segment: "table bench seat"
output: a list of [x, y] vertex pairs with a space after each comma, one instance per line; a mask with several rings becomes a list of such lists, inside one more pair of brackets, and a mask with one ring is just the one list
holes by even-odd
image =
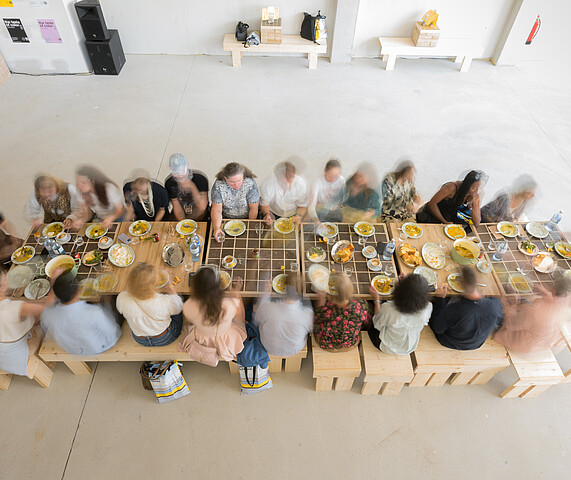
[[243, 46], [243, 42], [236, 41], [235, 34], [229, 34], [225, 34], [223, 42], [223, 50], [232, 52], [232, 61], [234, 67], [241, 67], [242, 52], [263, 53], [304, 53], [308, 55], [309, 69], [317, 69], [317, 60], [318, 54], [325, 54], [327, 51], [327, 44], [325, 39], [319, 44], [313, 42], [305, 39], [298, 35], [282, 35], [282, 43], [278, 44], [265, 44], [253, 45], [247, 48]]
[[[301, 371], [301, 364], [303, 359], [307, 357], [308, 350], [307, 343], [301, 351], [289, 357], [284, 357], [269, 355], [270, 361], [268, 367], [270, 373], [278, 373], [282, 371], [295, 373]], [[233, 362], [228, 362], [230, 373], [235, 374], [239, 374], [239, 367], [237, 363]]]
[[332, 352], [321, 349], [312, 334], [313, 377], [316, 379], [316, 391], [343, 390], [351, 390], [355, 378], [359, 377], [361, 370], [361, 366], [358, 345], [356, 345], [347, 351], [341, 352]]

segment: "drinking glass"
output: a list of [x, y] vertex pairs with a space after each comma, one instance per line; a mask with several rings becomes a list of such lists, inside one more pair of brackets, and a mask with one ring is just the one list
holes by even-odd
[[492, 237], [491, 237], [489, 242], [488, 245], [488, 250], [491, 251], [495, 251], [497, 247], [498, 243], [496, 239]]
[[130, 244], [133, 245], [131, 246], [138, 245], [140, 242], [140, 238], [136, 236], [137, 237], [132, 237], [132, 240]]
[[531, 262], [527, 261], [522, 261], [524, 262], [519, 262], [519, 266], [515, 269], [523, 275], [526, 276], [531, 272], [533, 268]]
[[84, 245], [85, 242], [83, 237], [79, 235], [75, 237], [74, 243], [77, 248], [78, 248]]
[[345, 266], [344, 269], [344, 273], [348, 276], [350, 277], [353, 274], [354, 270], [352, 266]]
[[359, 236], [358, 243], [359, 245], [364, 246], [365, 246], [366, 242], [366, 238], [363, 236]]
[[293, 263], [290, 263], [290, 271], [295, 273], [296, 272], [299, 270], [299, 264], [295, 262], [291, 262]]
[[185, 262], [184, 267], [185, 271], [188, 273], [192, 272], [194, 267], [194, 262], [190, 258]]
[[450, 243], [447, 239], [444, 238], [440, 240], [439, 245], [445, 253], [446, 254], [448, 254], [448, 250]]
[[176, 234], [176, 230], [175, 225], [170, 224], [168, 227], [167, 232], [169, 236], [174, 237]]
[[255, 226], [255, 231], [258, 236], [261, 236], [264, 231], [264, 224], [261, 222], [257, 222]]
[[217, 238], [218, 242], [222, 244], [225, 240], [225, 234], [222, 230], [219, 234], [218, 232]]
[[401, 242], [405, 242], [408, 238], [408, 234], [404, 231], [401, 231], [399, 235], [399, 239]]
[[394, 273], [394, 266], [390, 264], [388, 264], [385, 268], [385, 275], [388, 277], [392, 277]]

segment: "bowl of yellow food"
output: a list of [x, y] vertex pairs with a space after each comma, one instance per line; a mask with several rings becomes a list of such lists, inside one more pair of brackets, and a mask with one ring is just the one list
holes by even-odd
[[375, 232], [375, 228], [374, 225], [368, 222], [364, 221], [360, 221], [360, 222], [355, 223], [353, 227], [355, 232], [359, 235], [364, 237], [368, 237], [372, 236]]
[[95, 223], [87, 227], [85, 233], [88, 238], [93, 240], [97, 240], [103, 236], [108, 232], [108, 229], [104, 227], [101, 223]]
[[504, 236], [510, 238], [514, 238], [519, 235], [520, 232], [518, 226], [511, 222], [506, 221], [502, 221], [497, 224], [497, 230]]
[[272, 285], [275, 292], [281, 294], [286, 294], [287, 288], [287, 275], [285, 274], [280, 274], [273, 278], [273, 280]]
[[295, 227], [295, 225], [292, 219], [290, 218], [283, 217], [275, 221], [274, 225], [274, 229], [279, 233], [284, 234], [288, 234], [294, 231]]
[[73, 257], [69, 255], [60, 255], [50, 260], [46, 265], [45, 270], [46, 275], [51, 279], [58, 268], [62, 270], [60, 275], [70, 275], [75, 278], [79, 264]]
[[227, 289], [231, 282], [231, 278], [229, 274], [228, 273], [224, 271], [220, 271], [219, 274], [219, 279], [220, 285], [223, 290]]
[[451, 257], [454, 261], [460, 265], [465, 265], [474, 264], [478, 262], [478, 258], [480, 255], [481, 250], [479, 245], [478, 245], [473, 242], [466, 239], [459, 239], [454, 241], [453, 246], [451, 253]]
[[12, 253], [11, 258], [12, 263], [18, 265], [23, 264], [27, 262], [33, 258], [35, 254], [35, 248], [31, 246], [22, 246], [16, 250]]
[[409, 238], [418, 238], [422, 236], [423, 232], [422, 228], [417, 224], [413, 222], [407, 222], [402, 225], [401, 230], [406, 233]]
[[390, 295], [394, 289], [394, 285], [393, 280], [385, 275], [377, 275], [371, 280], [371, 284], [377, 291], [381, 295]]
[[444, 227], [444, 231], [445, 233], [450, 239], [455, 240], [459, 239], [464, 238], [466, 237], [466, 233], [464, 229], [461, 225], [453, 224], [449, 224]]

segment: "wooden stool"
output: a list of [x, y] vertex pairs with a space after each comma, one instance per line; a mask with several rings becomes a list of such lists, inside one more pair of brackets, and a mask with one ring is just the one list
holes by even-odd
[[[44, 388], [48, 388], [51, 382], [53, 375], [53, 370], [51, 366], [40, 358], [39, 359], [38, 353], [43, 335], [43, 332], [39, 324], [31, 331], [32, 337], [28, 339], [29, 356], [27, 366], [27, 377], [35, 380], [38, 384]], [[0, 370], [0, 390], [8, 390], [12, 379], [13, 375]]]
[[445, 347], [439, 343], [430, 327], [428, 326], [422, 330], [418, 346], [412, 356], [415, 363], [414, 378], [409, 385], [410, 387], [431, 386], [443, 386], [450, 377], [450, 385], [485, 384], [496, 374], [509, 366], [509, 362], [505, 348], [501, 345], [489, 339], [479, 348], [475, 350], [456, 350]]
[[[321, 349], [312, 334], [313, 377], [316, 378], [316, 391], [328, 391], [333, 389], [338, 390], [351, 390], [355, 378], [360, 375], [361, 369], [358, 346], [356, 345], [347, 351], [341, 352], [332, 352]], [[336, 378], [335, 385], [332, 384]]]
[[501, 398], [528, 398], [537, 397], [552, 385], [563, 382], [565, 378], [558, 363], [551, 350], [544, 351], [526, 354], [522, 354], [508, 350], [509, 358], [516, 372], [518, 379], [515, 383], [500, 394]]
[[[283, 367], [284, 372], [300, 372], [302, 359], [307, 358], [308, 349], [306, 344], [301, 351], [296, 354], [289, 357], [278, 357], [280, 356], [269, 355], [270, 359], [268, 366], [270, 373], [277, 373], [281, 372]], [[229, 368], [231, 374], [239, 374], [239, 369], [238, 364], [234, 362], [228, 362]]]
[[410, 355], [391, 355], [382, 352], [373, 345], [367, 332], [361, 332], [361, 338], [360, 351], [363, 358], [365, 371], [364, 384], [361, 391], [362, 395], [382, 393], [380, 395], [398, 395], [405, 383], [410, 382], [414, 376]]

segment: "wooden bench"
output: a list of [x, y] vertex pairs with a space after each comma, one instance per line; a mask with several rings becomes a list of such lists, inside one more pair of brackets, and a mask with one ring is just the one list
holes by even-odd
[[317, 69], [317, 60], [318, 54], [325, 54], [327, 50], [327, 44], [325, 39], [321, 44], [317, 44], [311, 41], [305, 39], [298, 35], [282, 35], [282, 44], [265, 44], [253, 45], [247, 48], [243, 46], [243, 42], [238, 42], [235, 38], [235, 34], [225, 34], [223, 42], [223, 50], [232, 52], [232, 62], [234, 67], [241, 67], [242, 52], [267, 53], [306, 53], [308, 56], [309, 69]]
[[133, 361], [134, 362], [175, 360], [182, 361], [192, 361], [186, 352], [177, 352], [177, 346], [180, 339], [166, 346], [158, 347], [146, 347], [139, 344], [133, 339], [132, 333], [126, 321], [122, 325], [122, 335], [114, 346], [102, 354], [81, 356], [71, 354], [61, 349], [53, 339], [47, 338], [44, 341], [39, 351], [40, 358], [48, 362], [63, 362], [75, 375], [91, 374], [91, 368], [85, 363], [90, 361], [99, 362]]
[[413, 378], [414, 374], [410, 355], [392, 355], [384, 353], [374, 346], [367, 332], [362, 332], [361, 337], [360, 352], [363, 359], [365, 371], [364, 384], [361, 391], [362, 395], [382, 393], [380, 395], [398, 395], [405, 383], [409, 383]]
[[[268, 366], [270, 373], [278, 373], [282, 371], [282, 367], [284, 372], [300, 372], [301, 368], [301, 363], [304, 358], [307, 358], [308, 349], [306, 344], [302, 350], [296, 354], [289, 357], [278, 357], [280, 356], [269, 355], [270, 359]], [[239, 368], [237, 363], [233, 362], [228, 362], [230, 373], [235, 374], [239, 374]]]
[[[571, 353], [571, 326], [566, 324], [562, 330], [562, 335], [565, 345]], [[571, 368], [564, 373], [565, 379], [564, 383], [571, 383]]]
[[[35, 380], [38, 384], [44, 388], [48, 388], [51, 382], [53, 375], [53, 370], [50, 365], [45, 362], [38, 356], [38, 352], [43, 335], [43, 331], [38, 324], [32, 331], [32, 337], [28, 341], [29, 354], [27, 368], [27, 377]], [[12, 379], [13, 375], [0, 370], [0, 390], [8, 390]]]
[[519, 379], [499, 395], [503, 398], [528, 398], [537, 397], [552, 385], [560, 383], [565, 381], [565, 377], [556, 359], [551, 350], [525, 354], [514, 352], [508, 349], [509, 358]]
[[351, 390], [355, 378], [359, 377], [361, 370], [361, 366], [358, 345], [356, 345], [347, 351], [341, 352], [331, 352], [320, 348], [312, 334], [313, 377], [316, 379], [316, 391], [343, 390]]
[[443, 386], [450, 377], [450, 385], [485, 384], [496, 374], [509, 366], [509, 362], [506, 350], [503, 346], [489, 339], [479, 348], [475, 350], [456, 350], [445, 347], [439, 343], [430, 327], [428, 326], [422, 330], [418, 346], [412, 355], [414, 363], [414, 378], [408, 386], [412, 387], [431, 386]]
[[384, 37], [382, 36], [377, 39], [381, 49], [382, 60], [387, 63], [385, 68], [388, 72], [394, 69], [397, 56], [428, 57], [428, 58], [439, 57], [454, 57], [454, 63], [461, 63], [459, 72], [467, 72], [470, 66], [473, 57], [475, 53], [475, 46], [473, 41], [469, 39], [448, 39], [450, 38], [439, 39], [436, 47], [416, 47], [410, 37]]

